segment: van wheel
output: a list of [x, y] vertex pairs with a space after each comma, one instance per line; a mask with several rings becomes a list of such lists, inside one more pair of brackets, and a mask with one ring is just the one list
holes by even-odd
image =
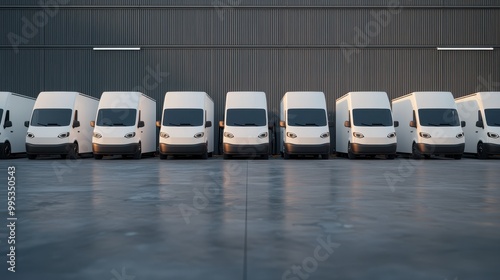
[[412, 146], [412, 151], [411, 158], [415, 159], [417, 160], [422, 158], [422, 155], [418, 149], [416, 143], [414, 142]]
[[384, 157], [386, 157], [386, 159], [392, 160], [396, 158], [396, 154], [388, 154]]
[[76, 141], [73, 145], [71, 150], [69, 151], [68, 156], [71, 159], [77, 159], [79, 154], [79, 146], [77, 142]]
[[356, 156], [352, 151], [351, 144], [349, 141], [348, 146], [348, 151], [347, 155], [349, 159], [355, 159], [356, 157]]
[[5, 142], [2, 149], [0, 154], [0, 158], [5, 159], [7, 159], [11, 157], [11, 147], [10, 142]]
[[462, 158], [462, 154], [456, 154], [452, 156], [454, 157], [453, 158], [456, 160], [460, 160]]
[[139, 142], [138, 148], [136, 152], [134, 153], [133, 158], [136, 159], [141, 159], [142, 154], [141, 143]]
[[94, 156], [94, 159], [99, 160], [101, 160], [103, 157], [103, 155], [96, 154], [92, 155]]
[[68, 155], [66, 154], [60, 154], [60, 158], [62, 159], [66, 159]]
[[486, 159], [488, 158], [488, 154], [485, 152], [484, 145], [482, 142], [479, 142], [477, 146], [477, 158], [482, 159]]
[[224, 154], [223, 157], [223, 159], [230, 159], [231, 157], [232, 156], [228, 154]]
[[269, 159], [269, 155], [268, 154], [264, 154], [260, 156], [261, 159], [268, 160]]
[[161, 160], [166, 160], [168, 157], [168, 155], [164, 154], [160, 154], [160, 156], [159, 156]]
[[37, 155], [35, 154], [29, 154], [27, 155], [28, 159], [33, 160], [37, 158]]
[[330, 159], [329, 158], [329, 154], [321, 154], [321, 159], [326, 160]]
[[201, 157], [203, 159], [207, 159], [208, 157], [208, 153], [206, 152], [202, 154]]

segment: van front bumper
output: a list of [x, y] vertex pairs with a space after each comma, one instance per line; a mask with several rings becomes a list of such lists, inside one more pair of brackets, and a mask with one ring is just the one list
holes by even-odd
[[117, 154], [124, 155], [130, 155], [134, 154], [139, 151], [139, 143], [125, 144], [97, 144], [93, 143], [92, 145], [93, 153], [99, 155], [113, 155]]
[[442, 154], [462, 154], [464, 151], [465, 145], [464, 143], [460, 144], [440, 145], [430, 144], [418, 143], [417, 147], [421, 154], [433, 155]]
[[258, 154], [262, 155], [270, 153], [269, 152], [269, 144], [267, 143], [261, 144], [239, 145], [224, 143], [223, 146], [223, 150], [224, 154], [235, 155], [253, 155]]
[[363, 144], [351, 143], [351, 149], [354, 154], [359, 155], [379, 155], [396, 154], [397, 144], [395, 143], [391, 144], [371, 145]]
[[73, 143], [56, 144], [50, 145], [46, 145], [34, 144], [26, 143], [26, 152], [27, 154], [36, 155], [53, 155], [68, 154], [73, 148]]
[[189, 145], [176, 145], [170, 144], [160, 143], [159, 148], [160, 154], [165, 155], [198, 155], [207, 153], [207, 145], [204, 143], [195, 144]]
[[284, 144], [285, 152], [288, 154], [299, 155], [297, 154], [306, 155], [327, 154], [331, 153], [330, 152], [330, 144], [314, 144], [310, 145], [302, 144], [296, 144], [286, 143]]
[[483, 146], [486, 154], [495, 155], [499, 155], [500, 153], [500, 145], [498, 144], [487, 143], [483, 143]]

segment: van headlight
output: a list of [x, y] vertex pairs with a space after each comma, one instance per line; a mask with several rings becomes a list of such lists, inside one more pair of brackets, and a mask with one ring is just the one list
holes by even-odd
[[361, 133], [357, 132], [353, 132], [353, 136], [357, 138], [364, 138], [364, 135]]
[[68, 132], [64, 132], [66, 133], [62, 133], [58, 135], [58, 138], [65, 138], [69, 137], [70, 133]]
[[499, 134], [490, 132], [488, 132], [487, 135], [488, 137], [496, 139], [500, 137]]
[[35, 136], [33, 133], [29, 132], [27, 132], [27, 137], [32, 138], [36, 137]]
[[168, 134], [164, 132], [160, 132], [160, 137], [163, 138], [169, 138], [169, 134]]
[[463, 132], [458, 134], [457, 133], [456, 138], [460, 138], [459, 139], [464, 137], [464, 133]]
[[428, 133], [424, 132], [420, 132], [419, 135], [424, 138], [431, 138], [431, 135]]
[[268, 135], [268, 133], [266, 132], [264, 132], [260, 134], [259, 133], [258, 138], [261, 138], [262, 139], [267, 137]]
[[326, 133], [322, 133], [320, 136], [320, 138], [326, 138], [330, 136], [329, 132], [324, 132]]
[[393, 133], [389, 133], [387, 136], [387, 138], [392, 138], [396, 137], [396, 132], [391, 132]]
[[93, 135], [94, 138], [98, 138], [98, 139], [102, 138], [102, 135], [99, 133], [94, 132]]
[[125, 133], [124, 137], [130, 139], [128, 138], [132, 138], [135, 137], [136, 133], [135, 132], [131, 132], [126, 134]]
[[224, 132], [224, 137], [230, 138], [234, 138], [234, 135], [232, 133], [228, 132]]
[[292, 138], [296, 138], [297, 136], [295, 133], [291, 132], [287, 132], [287, 137]]
[[194, 138], [202, 138], [204, 136], [204, 132], [198, 132], [200, 133], [196, 133], [194, 136]]

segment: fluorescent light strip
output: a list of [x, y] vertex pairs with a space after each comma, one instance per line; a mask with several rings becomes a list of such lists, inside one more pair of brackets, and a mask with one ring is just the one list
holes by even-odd
[[491, 47], [437, 47], [437, 50], [440, 51], [492, 51], [495, 49]]
[[139, 47], [94, 47], [93, 50], [96, 51], [139, 51], [142, 49]]

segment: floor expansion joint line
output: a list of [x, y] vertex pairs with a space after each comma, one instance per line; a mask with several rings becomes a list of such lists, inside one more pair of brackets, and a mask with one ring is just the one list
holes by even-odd
[[243, 274], [243, 280], [247, 280], [247, 223], [248, 203], [248, 190], [249, 162], [247, 161], [246, 175], [245, 194], [245, 222], [244, 231], [245, 229], [244, 236], [244, 255]]

